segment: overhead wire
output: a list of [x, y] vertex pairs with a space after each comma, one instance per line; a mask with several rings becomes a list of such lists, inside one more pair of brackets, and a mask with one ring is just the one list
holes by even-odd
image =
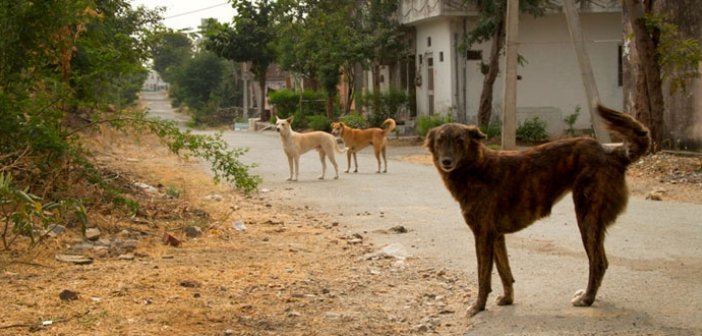
[[190, 11], [182, 13], [172, 15], [164, 18], [164, 20], [192, 14], [207, 10], [229, 4], [229, 2], [226, 2], [218, 4]]

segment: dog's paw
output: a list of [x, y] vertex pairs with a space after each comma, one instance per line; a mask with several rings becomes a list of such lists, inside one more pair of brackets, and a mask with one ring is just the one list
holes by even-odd
[[471, 304], [473, 305], [469, 306], [466, 312], [466, 313], [468, 317], [472, 317], [484, 310], [484, 307], [480, 308], [477, 304]]
[[320, 176], [319, 175], [318, 180], [324, 180], [325, 177], [324, 176]]
[[579, 290], [575, 293], [571, 302], [574, 306], [580, 307], [584, 307], [591, 306], [594, 301], [594, 298], [588, 298], [586, 295], [586, 291], [582, 289], [580, 290]]
[[496, 302], [497, 305], [502, 306], [507, 305], [511, 305], [513, 302], [513, 296], [501, 295], [497, 297]]
[[338, 180], [339, 178], [338, 174], [337, 176], [334, 177], [335, 180]]

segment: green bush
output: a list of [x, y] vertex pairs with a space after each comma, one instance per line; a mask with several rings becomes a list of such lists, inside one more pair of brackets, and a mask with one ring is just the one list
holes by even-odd
[[498, 122], [493, 122], [488, 124], [488, 125], [481, 127], [480, 128], [483, 133], [486, 134], [487, 138], [490, 139], [494, 137], [497, 137], [501, 135], [501, 122], [497, 121]]
[[422, 137], [425, 137], [429, 131], [431, 129], [446, 123], [452, 122], [452, 119], [450, 115], [443, 116], [441, 115], [432, 115], [428, 116], [426, 115], [422, 115], [417, 118], [416, 128], [417, 130], [417, 134]]
[[548, 136], [546, 130], [546, 123], [538, 117], [534, 117], [526, 120], [520, 124], [516, 131], [516, 140], [526, 143], [539, 143], [548, 140]]
[[331, 131], [330, 122], [328, 118], [324, 115], [312, 115], [307, 117], [307, 119], [308, 127], [314, 130], [320, 131], [324, 131], [328, 132]]
[[[398, 111], [405, 108], [408, 108], [409, 102], [409, 96], [404, 91], [392, 89], [384, 92], [369, 92], [363, 95], [361, 100], [363, 104], [369, 111], [368, 122], [370, 127], [380, 127], [387, 118], [395, 118]], [[376, 103], [380, 105], [379, 109], [376, 108]]]
[[350, 114], [343, 116], [339, 118], [339, 121], [343, 122], [348, 126], [354, 128], [358, 128], [362, 129], [367, 127], [368, 123], [364, 117], [357, 113], [350, 113]]
[[577, 105], [573, 114], [571, 114], [565, 117], [563, 121], [567, 124], [566, 134], [570, 136], [575, 136], [576, 132], [574, 128], [574, 126], [575, 122], [576, 122], [581, 110], [581, 106]]
[[283, 89], [273, 92], [268, 95], [268, 102], [276, 108], [278, 118], [286, 118], [292, 115], [296, 115], [296, 113], [302, 111], [302, 116], [321, 114], [325, 112], [325, 97], [324, 93], [307, 90], [302, 93], [302, 103], [300, 100], [300, 93], [287, 89]]

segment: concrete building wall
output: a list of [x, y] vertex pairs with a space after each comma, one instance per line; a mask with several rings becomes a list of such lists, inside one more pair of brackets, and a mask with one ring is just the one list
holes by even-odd
[[[563, 13], [553, 13], [537, 19], [524, 14], [520, 17], [519, 36], [519, 53], [527, 62], [519, 67], [518, 74], [522, 77], [518, 82], [518, 119], [541, 114], [540, 118], [549, 122], [549, 132], [555, 136], [560, 135], [566, 126], [562, 119], [580, 107], [581, 113], [574, 127], [586, 129], [590, 124], [585, 93], [576, 57]], [[417, 87], [417, 115], [429, 114], [428, 70], [427, 57], [433, 57], [434, 91], [434, 114], [452, 113], [459, 120], [475, 122], [479, 105], [479, 99], [482, 88], [483, 77], [480, 60], [466, 60], [466, 54], [457, 48], [456, 37], [461, 40], [475, 22], [476, 17], [458, 18], [443, 17], [416, 23], [416, 67], [422, 78], [422, 85]], [[620, 109], [623, 105], [622, 88], [619, 82], [619, 48], [621, 44], [621, 12], [601, 12], [597, 13], [585, 13], [581, 15], [584, 37], [601, 99], [607, 105]], [[493, 118], [498, 118], [502, 111], [504, 60], [501, 60], [500, 74], [496, 80], [493, 101]], [[488, 63], [490, 44], [485, 42], [470, 49], [482, 51], [482, 62]], [[439, 59], [443, 51], [443, 62]], [[431, 37], [431, 46], [427, 43]]]

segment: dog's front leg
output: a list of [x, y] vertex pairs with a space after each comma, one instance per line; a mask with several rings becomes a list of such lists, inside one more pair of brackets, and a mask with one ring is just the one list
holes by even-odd
[[503, 294], [497, 298], [497, 305], [511, 305], [513, 302], [513, 287], [514, 279], [509, 264], [506, 246], [505, 236], [501, 234], [495, 241], [494, 261], [503, 284]]
[[294, 176], [292, 179], [292, 181], [296, 181], [298, 180], [299, 168], [299, 162], [300, 156], [298, 155], [299, 156], [295, 156], [293, 162], [294, 163], [293, 168], [294, 168], [293, 171]]
[[345, 171], [345, 173], [349, 173], [351, 167], [352, 153], [353, 153], [351, 149], [352, 148], [349, 148], [346, 153], [347, 155], [347, 168]]
[[293, 156], [286, 153], [287, 155], [289, 166], [289, 176], [287, 179], [288, 181], [292, 181], [294, 176], [294, 175]]
[[468, 316], [473, 316], [486, 309], [485, 308], [488, 296], [491, 291], [491, 275], [493, 262], [495, 239], [492, 233], [474, 232], [478, 267], [478, 296], [475, 302], [469, 307], [467, 312]]

